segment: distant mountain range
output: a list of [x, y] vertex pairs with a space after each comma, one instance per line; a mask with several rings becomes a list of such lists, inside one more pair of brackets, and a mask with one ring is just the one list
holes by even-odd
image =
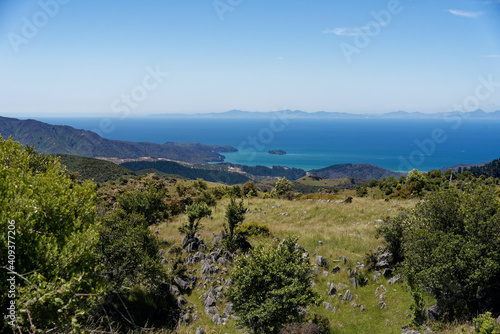
[[21, 120], [13, 118], [0, 117], [0, 134], [6, 139], [11, 136], [22, 144], [33, 146], [41, 153], [52, 154], [67, 154], [85, 157], [118, 158], [126, 158], [131, 159], [143, 157], [152, 157], [192, 163], [213, 162], [222, 162], [225, 158], [218, 152], [236, 152], [235, 148], [228, 146], [207, 145], [195, 143], [170, 143], [161, 144], [142, 142], [134, 142], [105, 139], [92, 131], [80, 130], [67, 126], [52, 125], [34, 120]]
[[426, 113], [414, 112], [398, 111], [379, 114], [357, 114], [338, 112], [331, 112], [319, 111], [310, 113], [298, 110], [286, 110], [271, 112], [256, 112], [236, 110], [226, 111], [228, 112], [212, 113], [182, 114], [155, 114], [149, 116], [151, 117], [160, 117], [183, 118], [189, 117], [204, 118], [266, 118], [275, 117], [278, 112], [292, 118], [333, 118], [344, 119], [353, 118], [360, 119], [365, 118], [369, 119], [378, 118], [407, 119], [430, 119], [456, 117], [475, 119], [500, 119], [500, 110], [493, 112], [486, 112], [479, 109], [474, 111], [468, 112], [453, 111], [449, 112]]

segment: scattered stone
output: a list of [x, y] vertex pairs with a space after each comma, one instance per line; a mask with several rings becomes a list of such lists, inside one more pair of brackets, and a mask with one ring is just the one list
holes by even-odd
[[362, 312], [366, 310], [366, 307], [363, 305], [360, 306], [360, 311]]
[[349, 279], [350, 282], [356, 290], [357, 286], [358, 288], [358, 280], [354, 277], [353, 277]]
[[185, 314], [181, 315], [179, 319], [179, 321], [180, 323], [189, 324], [190, 318], [189, 312]]
[[206, 331], [201, 327], [202, 326], [198, 327], [195, 333], [196, 334], [206, 334]]
[[352, 294], [351, 294], [350, 290], [347, 290], [344, 295], [343, 300], [347, 302], [351, 302], [353, 298]]
[[439, 321], [442, 314], [442, 309], [436, 304], [437, 305], [432, 305], [427, 311], [427, 317], [431, 322], [438, 321]]
[[207, 307], [211, 307], [216, 305], [216, 300], [215, 298], [211, 293], [205, 300], [203, 303], [204, 306]]
[[335, 285], [336, 284], [332, 283], [331, 284], [328, 291], [328, 295], [333, 295], [335, 294], [337, 290]]
[[176, 302], [179, 308], [188, 303], [188, 300], [183, 296], [181, 296], [177, 298]]
[[382, 285], [381, 285], [378, 287], [377, 288], [375, 292], [375, 296], [378, 296], [380, 294], [385, 293], [387, 292], [386, 288]]
[[380, 294], [379, 299], [381, 301], [385, 301], [385, 295], [384, 294]]
[[382, 273], [384, 277], [388, 278], [389, 277], [392, 275], [393, 271], [393, 270], [389, 268], [385, 268], [387, 269], [384, 269], [383, 273]]
[[328, 262], [323, 256], [319, 255], [318, 255], [315, 260], [315, 261], [318, 265], [319, 266], [326, 267], [328, 266]]
[[385, 302], [381, 302], [377, 305], [379, 305], [381, 310], [385, 309], [386, 307], [386, 303]]
[[229, 318], [231, 314], [233, 309], [233, 305], [232, 303], [228, 303], [226, 306], [222, 315], [223, 318], [229, 319]]
[[320, 239], [318, 242], [319, 245], [323, 245], [323, 243]]
[[175, 277], [174, 280], [174, 281], [179, 288], [180, 289], [184, 291], [185, 291], [189, 290], [190, 286], [190, 282], [179, 277]]
[[217, 325], [223, 325], [223, 320], [219, 314], [215, 314], [211, 319], [212, 322]]
[[345, 264], [349, 261], [348, 260], [346, 257], [343, 257], [342, 261], [343, 259], [343, 264]]
[[205, 313], [208, 317], [209, 316], [216, 314], [220, 311], [220, 308], [216, 306], [211, 306], [209, 307], [205, 307]]
[[327, 302], [323, 302], [323, 306], [324, 306], [326, 310], [330, 310], [332, 309], [332, 305], [331, 304]]
[[333, 274], [334, 273], [339, 272], [341, 269], [338, 265], [336, 266], [332, 269]]
[[396, 283], [401, 277], [400, 273], [399, 275], [398, 273], [397, 275], [393, 277], [389, 280], [388, 279], [388, 284], [392, 285]]
[[323, 271], [323, 276], [326, 277], [328, 276], [329, 272], [327, 271]]

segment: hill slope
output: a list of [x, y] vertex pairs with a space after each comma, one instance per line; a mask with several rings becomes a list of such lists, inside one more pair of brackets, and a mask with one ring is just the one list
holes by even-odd
[[210, 170], [193, 167], [188, 167], [172, 161], [156, 161], [152, 162], [144, 161], [137, 161], [135, 162], [127, 162], [120, 165], [124, 167], [136, 172], [140, 173], [141, 170], [155, 170], [167, 174], [174, 174], [191, 179], [201, 178], [206, 181], [223, 183], [228, 184], [235, 184], [249, 182], [249, 178], [239, 173], [216, 170]]
[[368, 180], [373, 179], [379, 179], [392, 176], [397, 178], [405, 174], [391, 171], [380, 167], [365, 163], [359, 164], [338, 164], [327, 167], [322, 169], [310, 170], [308, 173], [313, 175], [317, 175], [329, 179], [357, 178]]
[[68, 155], [64, 154], [57, 155], [60, 159], [61, 164], [65, 165], [68, 171], [80, 173], [81, 179], [87, 180], [92, 179], [96, 182], [104, 182], [117, 179], [125, 175], [133, 175], [135, 173], [119, 165], [106, 161], [92, 158]]
[[131, 142], [105, 139], [93, 132], [75, 129], [69, 126], [52, 125], [34, 120], [21, 120], [13, 118], [0, 117], [0, 134], [5, 138], [11, 137], [23, 144], [33, 146], [41, 153], [52, 154], [56, 153], [92, 157], [136, 158], [149, 156], [187, 162], [206, 162], [223, 161], [224, 157], [217, 152], [237, 151], [229, 146], [216, 146], [191, 143], [167, 143], [163, 144]]

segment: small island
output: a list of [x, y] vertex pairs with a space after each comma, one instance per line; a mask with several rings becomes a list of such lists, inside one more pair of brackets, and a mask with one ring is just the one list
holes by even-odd
[[285, 151], [281, 150], [272, 150], [268, 151], [268, 154], [277, 155], [285, 155], [286, 153]]

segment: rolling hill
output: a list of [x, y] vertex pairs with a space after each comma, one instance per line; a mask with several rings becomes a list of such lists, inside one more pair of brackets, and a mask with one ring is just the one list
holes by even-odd
[[380, 179], [391, 176], [398, 178], [404, 175], [403, 173], [394, 172], [377, 166], [365, 163], [359, 164], [338, 164], [327, 167], [322, 169], [310, 170], [308, 173], [311, 175], [316, 175], [328, 179], [356, 178], [368, 180], [373, 179]]
[[91, 131], [80, 130], [67, 126], [52, 125], [34, 120], [21, 120], [13, 118], [0, 117], [0, 135], [7, 139], [10, 135], [21, 144], [33, 146], [38, 152], [48, 154], [66, 154], [89, 157], [137, 158], [151, 156], [172, 160], [194, 163], [223, 161], [224, 157], [218, 152], [235, 152], [235, 148], [228, 146], [220, 146], [191, 143], [169, 143], [161, 144], [142, 142], [141, 143], [106, 139]]

